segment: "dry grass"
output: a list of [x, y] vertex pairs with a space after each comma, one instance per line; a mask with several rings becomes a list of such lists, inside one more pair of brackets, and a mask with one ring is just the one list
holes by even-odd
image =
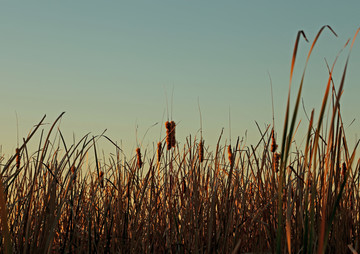
[[[43, 118], [15, 154], [6, 163], [1, 158], [0, 211], [1, 242], [0, 249], [2, 253], [212, 253], [276, 252], [307, 253], [346, 253], [360, 249], [360, 160], [355, 158], [355, 149], [349, 149], [340, 114], [340, 98], [342, 94], [347, 66], [347, 61], [338, 90], [333, 82], [331, 68], [317, 124], [313, 110], [309, 123], [305, 147], [301, 150], [291, 147], [295, 133], [296, 120], [303, 82], [302, 78], [293, 113], [290, 117], [290, 90], [288, 99], [280, 150], [276, 152], [277, 145], [272, 125], [260, 131], [262, 137], [255, 146], [245, 147], [239, 140], [234, 147], [223, 144], [221, 134], [214, 152], [205, 147], [203, 138], [193, 140], [190, 135], [182, 147], [175, 141], [175, 122], [166, 122], [167, 135], [154, 151], [145, 151], [142, 156], [138, 147], [132, 158], [127, 159], [115, 142], [103, 135], [92, 137], [86, 135], [77, 143], [67, 146], [60, 130], [53, 131], [62, 114], [53, 124], [46, 136], [41, 133], [38, 150], [29, 152], [27, 144], [43, 123]], [[99, 161], [96, 145], [99, 138], [105, 139], [114, 144], [115, 153]], [[305, 34], [300, 31], [295, 44], [291, 70], [292, 77], [300, 36]], [[333, 115], [328, 120], [329, 128], [323, 130], [325, 109], [330, 109]], [[85, 161], [88, 154], [94, 154], [95, 166], [87, 169]], [[321, 32], [322, 28], [312, 44], [307, 61]]]

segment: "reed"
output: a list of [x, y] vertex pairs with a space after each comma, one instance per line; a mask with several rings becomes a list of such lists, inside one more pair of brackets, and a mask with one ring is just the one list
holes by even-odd
[[[340, 103], [348, 63], [347, 59], [340, 84], [334, 84], [333, 75], [334, 63], [331, 67], [318, 116], [312, 111], [306, 130], [304, 147], [293, 146], [296, 135], [297, 117], [304, 78], [302, 78], [296, 98], [293, 113], [290, 114], [290, 92], [286, 108], [283, 133], [278, 146], [273, 123], [259, 130], [261, 138], [257, 144], [248, 146], [239, 141], [232, 146], [222, 141], [222, 131], [213, 151], [209, 148], [204, 149], [205, 136], [195, 140], [191, 135], [183, 142], [175, 139], [175, 124], [172, 120], [165, 123], [166, 130], [165, 143], [160, 142], [152, 149], [135, 148], [136, 156], [122, 156], [123, 151], [109, 138], [102, 134], [95, 136], [87, 135], [68, 145], [57, 125], [62, 113], [47, 130], [43, 123], [44, 117], [9, 159], [0, 158], [0, 253], [214, 253], [339, 253], [360, 252], [360, 158], [355, 156], [358, 140], [353, 148], [349, 146], [341, 116]], [[111, 143], [117, 152], [98, 157], [97, 143], [101, 139]], [[290, 87], [300, 38], [305, 33], [299, 32], [295, 45], [290, 73]], [[319, 36], [326, 27], [320, 30], [311, 46], [307, 61]], [[28, 146], [28, 142], [36, 142], [38, 148], [32, 151]], [[40, 131], [39, 140], [34, 140], [34, 135]], [[169, 152], [162, 156], [165, 145]], [[350, 52], [357, 34], [357, 30], [350, 47]], [[326, 109], [331, 113], [325, 118]]]

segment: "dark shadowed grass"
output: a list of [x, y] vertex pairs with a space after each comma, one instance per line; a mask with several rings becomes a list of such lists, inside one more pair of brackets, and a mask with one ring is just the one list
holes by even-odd
[[[38, 141], [33, 140], [34, 133], [39, 132], [45, 117], [36, 126], [22, 145], [8, 161], [1, 160], [0, 211], [1, 242], [0, 251], [4, 253], [241, 253], [249, 252], [292, 253], [346, 253], [360, 250], [360, 205], [359, 201], [360, 161], [355, 155], [356, 147], [349, 149], [343, 126], [340, 109], [340, 100], [344, 86], [348, 60], [345, 65], [342, 79], [337, 90], [332, 78], [334, 65], [329, 70], [329, 77], [318, 116], [312, 111], [307, 129], [305, 146], [301, 149], [293, 146], [297, 125], [297, 117], [306, 67], [315, 43], [325, 27], [323, 27], [313, 42], [307, 58], [292, 115], [290, 115], [290, 88], [299, 40], [305, 33], [299, 32], [295, 45], [291, 68], [289, 94], [281, 143], [278, 153], [276, 147], [276, 136], [271, 125], [259, 130], [261, 137], [257, 144], [246, 146], [238, 139], [234, 146], [223, 142], [221, 132], [214, 152], [205, 146], [204, 138], [188, 137], [181, 147], [175, 138], [175, 123], [169, 127], [167, 135], [154, 151], [138, 149], [128, 159], [114, 141], [102, 134], [98, 136], [85, 135], [82, 139], [71, 144], [66, 143], [60, 130], [55, 128], [62, 113], [47, 132], [43, 129]], [[97, 143], [100, 138], [113, 144], [115, 153], [101, 156]], [[38, 143], [37, 151], [28, 151], [29, 141]], [[329, 120], [324, 117], [327, 108], [331, 112]], [[94, 162], [88, 166], [87, 157], [93, 158]], [[350, 52], [357, 35], [358, 29], [350, 47]], [[324, 129], [326, 123], [329, 127]]]

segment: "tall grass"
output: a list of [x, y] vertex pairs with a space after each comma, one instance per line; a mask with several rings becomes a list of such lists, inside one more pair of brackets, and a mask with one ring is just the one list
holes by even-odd
[[[55, 128], [62, 113], [47, 132], [42, 130], [36, 151], [28, 151], [28, 142], [33, 142], [34, 133], [39, 132], [45, 117], [36, 126], [21, 146], [8, 161], [1, 160], [0, 174], [0, 234], [1, 238], [0, 251], [4, 253], [222, 253], [266, 252], [288, 253], [343, 253], [359, 251], [360, 245], [360, 205], [359, 200], [360, 160], [354, 156], [357, 144], [353, 149], [349, 148], [343, 126], [340, 109], [340, 99], [343, 91], [349, 57], [346, 62], [338, 89], [332, 78], [335, 62], [329, 72], [329, 76], [317, 121], [313, 110], [307, 128], [305, 148], [292, 147], [296, 130], [297, 117], [307, 63], [317, 41], [323, 30], [331, 27], [323, 27], [315, 38], [309, 51], [293, 111], [290, 116], [290, 92], [298, 45], [303, 32], [299, 32], [295, 45], [291, 67], [289, 92], [281, 144], [278, 150], [273, 126], [269, 125], [263, 130], [259, 129], [262, 137], [257, 144], [246, 146], [238, 139], [235, 146], [227, 145], [220, 135], [214, 152], [204, 145], [204, 137], [194, 138], [190, 135], [181, 146], [175, 141], [175, 123], [166, 122], [167, 136], [151, 151], [141, 151], [138, 147], [131, 158], [127, 158], [115, 142], [103, 134], [96, 136], [86, 135], [76, 143], [67, 144], [60, 129]], [[97, 143], [98, 139], [104, 139], [114, 145], [115, 153], [103, 158], [99, 157]], [[89, 154], [94, 157], [95, 165], [88, 167], [86, 161]], [[325, 118], [326, 108], [332, 112], [330, 118]], [[350, 46], [350, 52], [353, 46], [358, 30]], [[324, 130], [325, 122], [330, 126]]]

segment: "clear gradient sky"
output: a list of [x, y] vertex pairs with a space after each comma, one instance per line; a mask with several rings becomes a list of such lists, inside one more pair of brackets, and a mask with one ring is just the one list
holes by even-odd
[[[0, 107], [1, 121], [0, 142], [3, 154], [15, 150], [17, 141], [16, 112], [18, 117], [19, 139], [26, 137], [31, 128], [46, 114], [49, 124], [62, 112], [66, 111], [59, 127], [71, 144], [73, 132], [78, 139], [90, 131], [95, 136], [107, 128], [107, 136], [123, 145], [129, 151], [136, 148], [136, 125], [139, 143], [149, 127], [160, 122], [149, 130], [142, 144], [143, 149], [150, 148], [164, 133], [163, 122], [167, 120], [167, 97], [169, 112], [172, 104], [172, 117], [177, 123], [177, 138], [183, 144], [187, 135], [197, 135], [200, 127], [198, 104], [199, 99], [202, 113], [203, 133], [207, 145], [214, 147], [221, 131], [224, 126], [224, 140], [229, 138], [229, 107], [231, 118], [231, 138], [243, 137], [247, 130], [249, 144], [260, 140], [255, 121], [262, 127], [272, 122], [272, 117], [269, 72], [272, 79], [275, 105], [276, 131], [281, 135], [288, 88], [291, 57], [297, 32], [303, 30], [311, 42], [322, 25], [330, 25], [339, 36], [335, 38], [328, 30], [324, 31], [310, 60], [304, 86], [303, 96], [306, 108], [309, 112], [314, 107], [318, 113], [327, 80], [327, 72], [324, 57], [331, 63], [348, 38], [352, 38], [360, 24], [360, 1], [211, 1], [1, 1], [0, 6]], [[347, 128], [348, 138], [355, 140], [360, 131], [360, 38], [358, 38], [351, 55], [342, 106], [345, 127], [355, 118], [355, 122]], [[302, 40], [299, 49], [299, 60], [296, 65], [293, 92], [297, 90], [304, 63], [310, 44]], [[338, 86], [348, 49], [340, 57], [333, 78]], [[307, 123], [302, 110], [298, 119], [303, 121], [301, 127], [306, 129]]]

